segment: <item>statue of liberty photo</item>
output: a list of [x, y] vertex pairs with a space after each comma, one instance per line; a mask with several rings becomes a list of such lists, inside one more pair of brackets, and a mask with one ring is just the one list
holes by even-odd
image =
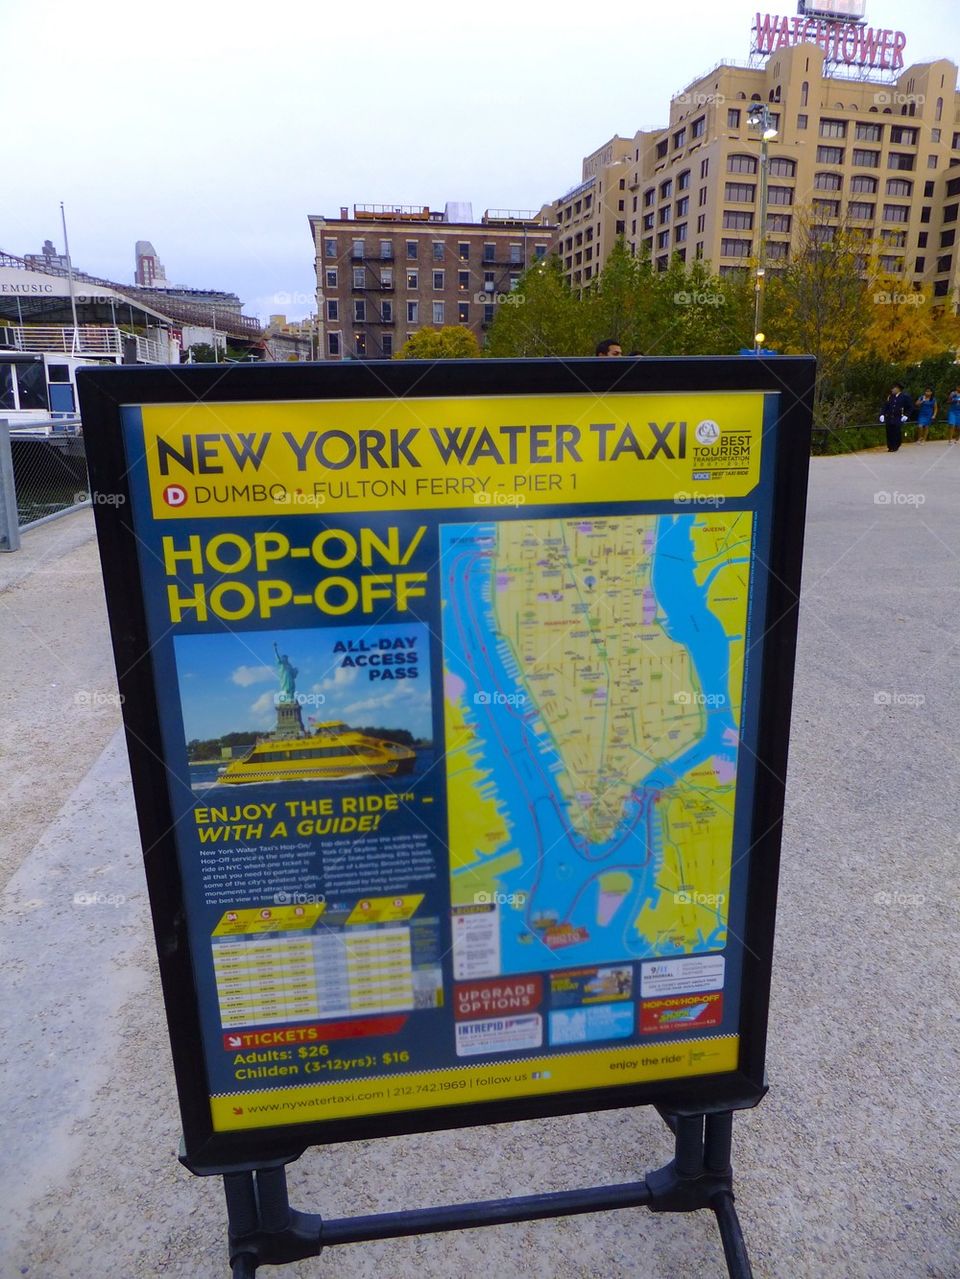
[[288, 655], [280, 653], [276, 643], [274, 641], [275, 664], [280, 683], [280, 691], [277, 698], [277, 703], [296, 703], [296, 678], [299, 672], [291, 663]]

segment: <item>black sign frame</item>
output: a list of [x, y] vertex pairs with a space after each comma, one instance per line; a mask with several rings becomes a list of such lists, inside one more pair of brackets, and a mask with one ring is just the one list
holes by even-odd
[[[755, 1106], [766, 1092], [765, 1051], [800, 583], [815, 362], [810, 357], [699, 357], [695, 358], [418, 361], [167, 367], [102, 367], [77, 371], [92, 494], [112, 494], [111, 501], [93, 501], [109, 615], [185, 1143], [184, 1163], [198, 1175], [241, 1171], [292, 1160], [313, 1145], [651, 1104], [676, 1116], [712, 1114]], [[717, 1075], [607, 1087], [528, 1099], [501, 1100], [225, 1133], [214, 1132], [202, 1059], [200, 1016], [187, 933], [185, 905], [165, 781], [156, 688], [148, 653], [147, 629], [120, 418], [121, 406], [178, 403], [429, 397], [498, 394], [665, 393], [679, 392], [766, 392], [778, 394], [778, 440], [763, 642], [765, 679], [758, 710], [758, 755], [763, 768], [755, 790], [744, 949], [738, 1070]]]

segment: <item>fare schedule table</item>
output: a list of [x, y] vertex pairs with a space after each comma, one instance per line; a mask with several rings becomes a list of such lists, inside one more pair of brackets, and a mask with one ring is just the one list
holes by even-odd
[[409, 926], [395, 924], [354, 926], [313, 932], [323, 908], [300, 907], [227, 912], [211, 940], [222, 1026], [227, 1029], [318, 1017], [323, 1018], [413, 1009], [414, 997]]

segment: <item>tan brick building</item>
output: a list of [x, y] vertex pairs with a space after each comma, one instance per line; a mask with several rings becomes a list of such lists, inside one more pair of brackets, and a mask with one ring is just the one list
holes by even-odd
[[758, 130], [747, 125], [751, 103], [766, 103], [779, 132], [770, 144], [766, 262], [772, 271], [785, 264], [796, 247], [800, 209], [809, 208], [828, 229], [844, 219], [879, 242], [881, 268], [903, 278], [905, 286], [930, 285], [936, 297], [955, 297], [959, 282], [957, 234], [960, 197], [960, 95], [957, 90], [957, 65], [945, 59], [906, 67], [895, 82], [824, 76], [824, 49], [809, 43], [781, 49], [756, 68], [720, 64], [671, 100], [668, 126], [627, 139], [616, 136], [583, 161], [583, 182], [552, 206], [563, 270], [572, 287], [582, 287], [597, 273], [619, 233], [636, 254], [646, 248], [657, 267], [663, 270], [674, 253], [689, 261], [703, 257], [722, 273], [747, 267], [757, 252], [760, 187]]
[[473, 221], [470, 204], [447, 204], [443, 213], [424, 207], [361, 205], [341, 209], [339, 218], [309, 216], [316, 258], [320, 358], [390, 358], [414, 332], [423, 327], [463, 326], [469, 328], [481, 342], [502, 300], [515, 289], [525, 268], [552, 251], [554, 232], [546, 206], [538, 213], [489, 209], [479, 223]]

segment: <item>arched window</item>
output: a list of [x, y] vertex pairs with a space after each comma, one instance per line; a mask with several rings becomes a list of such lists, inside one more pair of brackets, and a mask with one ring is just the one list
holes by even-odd
[[936, 121], [940, 121], [942, 117], [943, 103], [943, 98], [939, 97], [936, 102], [935, 117]]
[[800, 104], [803, 108], [807, 106], [808, 102], [809, 85], [807, 81], [804, 81], [801, 86], [801, 91]]

